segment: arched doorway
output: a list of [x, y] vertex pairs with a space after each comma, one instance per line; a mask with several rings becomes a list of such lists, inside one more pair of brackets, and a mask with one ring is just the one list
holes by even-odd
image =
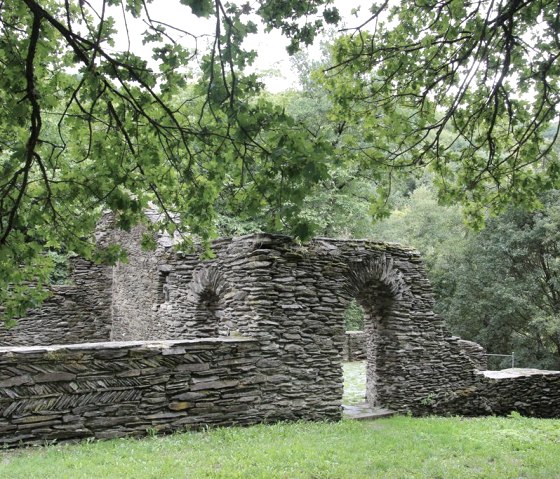
[[383, 407], [384, 390], [391, 387], [388, 383], [393, 383], [391, 364], [395, 361], [387, 360], [388, 355], [393, 359], [398, 342], [395, 337], [396, 331], [394, 325], [396, 303], [408, 295], [409, 288], [405, 283], [400, 272], [393, 267], [393, 262], [382, 255], [375, 257], [364, 258], [360, 261], [350, 265], [347, 281], [348, 305], [358, 304], [363, 317], [363, 329], [365, 338], [366, 364], [366, 401], [369, 407]]
[[361, 288], [356, 296], [356, 300], [360, 305], [364, 313], [364, 325], [366, 356], [366, 400], [369, 406], [373, 407], [381, 405], [378, 402], [378, 393], [380, 382], [382, 382], [384, 375], [385, 353], [387, 345], [388, 347], [386, 333], [384, 328], [393, 299], [387, 287], [378, 281], [371, 281]]

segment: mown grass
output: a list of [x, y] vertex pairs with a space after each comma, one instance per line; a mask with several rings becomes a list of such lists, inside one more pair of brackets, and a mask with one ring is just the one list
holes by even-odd
[[77, 478], [304, 478], [308, 479], [381, 478], [535, 478], [551, 479], [560, 478], [560, 421], [531, 419], [518, 417], [465, 419], [461, 418], [415, 418], [399, 416], [371, 422], [303, 423], [264, 425], [247, 428], [216, 429], [202, 432], [190, 432], [164, 437], [149, 437], [142, 440], [126, 439], [0, 452], [0, 478]]
[[[204, 478], [303, 478], [307, 479], [412, 478], [448, 479], [463, 478], [560, 478], [560, 421], [531, 419], [513, 415], [508, 418], [414, 418], [401, 416], [372, 422], [306, 423], [264, 425], [247, 428], [218, 429], [201, 432], [188, 432], [165, 437], [151, 437], [141, 440], [127, 439], [6, 451], [0, 451], [0, 479], [6, 479], [155, 478], [169, 479]], [[365, 362], [344, 363], [345, 383], [344, 404], [363, 403], [365, 390]]]

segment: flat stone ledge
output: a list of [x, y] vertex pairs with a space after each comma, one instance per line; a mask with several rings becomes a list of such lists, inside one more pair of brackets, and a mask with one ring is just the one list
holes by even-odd
[[382, 418], [391, 417], [395, 415], [395, 411], [380, 407], [371, 407], [366, 403], [355, 405], [342, 405], [343, 411], [343, 417], [347, 419], [358, 420], [373, 420]]
[[511, 368], [502, 370], [495, 371], [489, 370], [480, 372], [484, 377], [492, 379], [498, 379], [515, 378], [532, 376], [539, 375], [560, 375], [560, 371], [546, 370], [535, 369], [527, 368]]
[[143, 341], [122, 341], [68, 344], [37, 346], [26, 346], [0, 347], [0, 354], [13, 353], [26, 353], [49, 352], [64, 350], [89, 350], [93, 351], [111, 349], [122, 349], [138, 347], [158, 349], [168, 349], [185, 346], [200, 344], [224, 344], [247, 343], [257, 343], [258, 341], [252, 338], [226, 337], [217, 337], [215, 338], [203, 338], [179, 340]]

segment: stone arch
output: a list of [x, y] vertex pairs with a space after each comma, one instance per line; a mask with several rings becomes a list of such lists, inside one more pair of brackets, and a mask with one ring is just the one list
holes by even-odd
[[396, 267], [392, 258], [382, 254], [378, 256], [369, 256], [353, 262], [349, 266], [345, 283], [345, 291], [347, 296], [356, 300], [362, 308], [364, 315], [364, 330], [366, 337], [367, 360], [366, 377], [366, 400], [370, 406], [379, 406], [380, 392], [386, 382], [386, 378], [391, 374], [388, 369], [390, 351], [396, 342], [393, 337], [394, 332], [390, 326], [391, 319], [399, 308], [399, 304], [410, 299], [412, 295], [401, 271]]
[[192, 321], [196, 324], [191, 324], [192, 330], [196, 332], [198, 336], [220, 336], [229, 335], [230, 325], [228, 319], [227, 309], [224, 301], [224, 297], [226, 293], [230, 288], [228, 283], [216, 265], [210, 265], [197, 270], [194, 272], [191, 280], [187, 287], [187, 301], [191, 304], [192, 310]]
[[404, 280], [404, 276], [400, 270], [395, 267], [393, 259], [383, 254], [375, 257], [370, 256], [350, 264], [347, 279], [346, 289], [352, 294], [358, 293], [373, 281], [383, 284], [387, 290], [395, 300], [400, 300], [411, 295], [410, 288]]

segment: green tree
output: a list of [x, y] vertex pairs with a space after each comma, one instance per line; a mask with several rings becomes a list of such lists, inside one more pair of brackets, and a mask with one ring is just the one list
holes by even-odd
[[[123, 255], [116, 246], [97, 252], [92, 232], [102, 210], [111, 209], [123, 229], [143, 220], [142, 209], [155, 202], [162, 212], [161, 222], [153, 227], [182, 231], [186, 247], [194, 235], [207, 242], [215, 235], [220, 214], [264, 227], [305, 237], [319, 230], [339, 232], [312, 211], [331, 201], [344, 213], [344, 196], [365, 193], [373, 212], [383, 209], [397, 170], [432, 168], [442, 199], [465, 201], [470, 215], [479, 215], [483, 203], [506, 204], [509, 200], [537, 203], [536, 190], [558, 187], [558, 158], [549, 153], [559, 131], [541, 139], [558, 106], [558, 18], [554, 2], [489, 1], [403, 2], [392, 11], [389, 21], [380, 22], [379, 6], [374, 3], [370, 31], [364, 29], [337, 41], [325, 84], [331, 92], [327, 111], [328, 131], [314, 136], [310, 124], [263, 96], [257, 76], [243, 73], [256, 54], [243, 48], [244, 39], [258, 29], [254, 19], [259, 17], [266, 30], [279, 29], [290, 39], [290, 52], [311, 43], [320, 30], [341, 20], [331, 0], [263, 0], [242, 4], [217, 0], [180, 0], [187, 13], [214, 20], [208, 49], [184, 47], [178, 39], [190, 33], [181, 26], [160, 23], [149, 0], [102, 0], [98, 3], [54, 0], [0, 1], [0, 286], [0, 303], [7, 315], [17, 314], [43, 297], [40, 285], [47, 282], [54, 263], [44, 251], [73, 252], [92, 259], [113, 261]], [[155, 66], [132, 49], [115, 51], [115, 10], [147, 24], [141, 40], [150, 47]], [[346, 180], [349, 175], [371, 179], [369, 185]], [[533, 29], [537, 21], [545, 28]]]
[[560, 191], [552, 191], [542, 196], [543, 208], [532, 212], [517, 207], [511, 207], [497, 217], [489, 219], [487, 227], [470, 241], [465, 251], [464, 259], [450, 272], [456, 283], [455, 290], [446, 301], [442, 312], [455, 332], [481, 342], [494, 352], [507, 354], [514, 350], [521, 366], [560, 369]]
[[374, 236], [385, 241], [396, 242], [419, 249], [436, 296], [436, 312], [441, 313], [446, 320], [450, 310], [449, 303], [457, 288], [457, 276], [453, 273], [465, 260], [466, 250], [474, 233], [463, 224], [461, 208], [457, 205], [443, 205], [439, 204], [429, 178], [425, 178], [416, 183], [410, 183], [407, 188], [402, 188], [394, 210], [388, 218], [377, 223], [374, 228]]
[[[344, 124], [333, 122], [329, 117], [332, 104], [324, 87], [313, 79], [313, 73], [325, 67], [329, 53], [325, 49], [323, 58], [318, 60], [310, 58], [307, 52], [298, 52], [293, 59], [303, 89], [286, 91], [278, 94], [266, 94], [260, 95], [281, 108], [294, 121], [294, 126], [304, 133], [308, 141], [317, 142], [328, 146], [333, 153], [327, 169], [317, 183], [310, 184], [290, 223], [281, 223], [279, 231], [290, 234], [292, 225], [297, 224], [302, 226], [300, 232], [304, 237], [312, 234], [331, 237], [370, 237], [372, 231], [374, 214], [379, 214], [380, 206], [375, 202], [378, 198], [377, 191], [382, 185], [381, 178], [376, 175], [376, 171], [357, 161], [348, 142], [352, 143], [354, 135], [350, 135]], [[224, 204], [219, 209], [219, 230], [222, 235], [242, 234], [254, 231], [266, 231], [270, 212], [266, 204], [260, 211], [252, 211], [249, 217], [242, 215], [243, 204], [235, 211], [228, 209], [228, 205]], [[286, 198], [285, 206], [290, 207], [290, 199]]]
[[362, 27], [337, 40], [333, 48], [333, 65], [325, 71], [323, 82], [330, 91], [334, 105], [332, 116], [338, 121], [360, 124], [363, 135], [356, 143], [365, 156], [380, 168], [409, 170], [428, 167], [433, 173], [440, 198], [463, 203], [466, 213], [475, 224], [481, 225], [488, 205], [500, 211], [511, 202], [538, 205], [540, 190], [558, 188], [560, 179], [560, 165], [557, 152], [552, 149], [559, 132], [558, 123], [550, 135], [550, 124], [555, 120], [560, 99], [559, 19], [557, 2], [549, 0], [527, 1], [505, 0], [435, 0], [411, 2], [403, 1], [393, 3], [386, 1], [374, 3], [371, 18]]
[[491, 353], [508, 354], [515, 351], [520, 366], [560, 369], [560, 192], [552, 191], [541, 196], [542, 208], [534, 211], [512, 206], [499, 215], [488, 219], [486, 228], [478, 233], [468, 229], [462, 222], [460, 207], [439, 205], [435, 195], [428, 182], [419, 186], [408, 196], [404, 195], [390, 217], [376, 225], [377, 236], [388, 241], [398, 241], [417, 248], [422, 254], [436, 295], [436, 312], [442, 316], [453, 333], [480, 342]]
[[321, 44], [321, 58], [311, 58], [307, 52], [301, 51], [292, 57], [292, 62], [298, 75], [302, 90], [286, 92], [272, 96], [271, 101], [281, 105], [290, 116], [306, 130], [309, 138], [330, 144], [333, 149], [333, 157], [326, 176], [310, 188], [301, 206], [298, 216], [302, 222], [308, 224], [314, 234], [331, 237], [355, 237], [363, 238], [372, 236], [374, 221], [390, 212], [391, 203], [385, 198], [395, 182], [394, 173], [378, 168], [364, 157], [357, 145], [357, 139], [365, 134], [361, 125], [348, 123], [344, 120], [339, 121], [332, 116], [333, 102], [323, 84], [316, 80], [317, 74], [329, 65], [330, 57], [330, 46], [334, 38], [331, 31], [331, 36]]
[[[248, 217], [255, 211], [268, 210], [266, 229], [278, 230], [281, 226], [303, 237], [308, 229], [297, 217], [297, 210], [310, 186], [325, 176], [331, 146], [309, 138], [281, 108], [259, 97], [260, 87], [255, 75], [243, 75], [243, 68], [251, 62], [255, 53], [240, 48], [245, 36], [257, 30], [248, 17], [254, 9], [220, 2], [184, 0], [185, 12], [201, 17], [215, 16], [213, 41], [207, 51], [188, 50], [176, 38], [186, 32], [156, 20], [149, 0], [102, 0], [95, 10], [88, 2], [24, 1], [0, 2], [0, 239], [0, 302], [6, 316], [15, 316], [44, 297], [41, 287], [47, 281], [54, 265], [45, 251], [75, 252], [87, 258], [113, 261], [123, 255], [115, 246], [98, 252], [92, 233], [103, 209], [115, 212], [119, 226], [127, 228], [143, 219], [142, 209], [155, 202], [162, 212], [162, 221], [153, 227], [184, 231], [185, 244], [195, 235], [205, 242], [215, 236], [216, 206], [224, 203], [231, 211]], [[327, 7], [313, 24], [298, 25], [299, 16], [315, 14], [325, 2], [285, 2], [267, 1], [256, 6], [256, 12], [270, 28], [279, 28], [292, 39], [291, 49], [310, 42], [322, 23], [338, 21], [336, 11]], [[114, 6], [120, 6], [129, 20], [142, 18], [148, 24], [142, 40], [150, 46], [159, 71], [130, 49], [114, 51]], [[188, 71], [196, 68], [201, 69], [198, 77], [187, 86]]]

